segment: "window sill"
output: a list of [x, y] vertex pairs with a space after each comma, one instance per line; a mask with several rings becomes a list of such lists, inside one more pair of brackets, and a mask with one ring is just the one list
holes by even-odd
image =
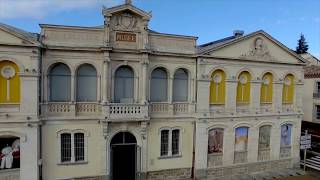
[[161, 156], [157, 158], [159, 159], [167, 159], [180, 158], [183, 156], [181, 155], [174, 155], [170, 156]]
[[259, 104], [264, 105], [272, 105], [272, 102], [262, 102]]
[[88, 164], [88, 161], [79, 161], [77, 162], [61, 162], [56, 165], [58, 165], [62, 166], [77, 165], [81, 165]]

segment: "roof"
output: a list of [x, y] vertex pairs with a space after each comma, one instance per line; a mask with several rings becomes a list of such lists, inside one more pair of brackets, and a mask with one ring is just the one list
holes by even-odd
[[204, 52], [208, 50], [218, 46], [221, 45], [225, 44], [234, 40], [235, 39], [237, 38], [234, 36], [230, 36], [228, 37], [217, 40], [207, 43], [197, 46], [197, 52], [200, 53]]
[[173, 36], [186, 38], [197, 39], [199, 38], [195, 36], [184, 35], [172, 34], [166, 33], [162, 33], [149, 29], [147, 29], [148, 32], [154, 34], [168, 36]]
[[26, 39], [33, 41], [38, 41], [39, 39], [39, 35], [38, 33], [34, 33], [28, 32], [18, 28], [2, 23], [0, 23], [0, 28], [6, 30], [15, 34], [17, 34], [25, 38]]
[[320, 65], [320, 60], [316, 57], [309, 53], [303, 53], [305, 54], [300, 54], [301, 58], [302, 57], [306, 60], [309, 65]]
[[320, 78], [320, 66], [314, 65], [310, 65], [312, 66], [308, 66], [304, 67], [304, 77], [308, 79], [311, 78]]

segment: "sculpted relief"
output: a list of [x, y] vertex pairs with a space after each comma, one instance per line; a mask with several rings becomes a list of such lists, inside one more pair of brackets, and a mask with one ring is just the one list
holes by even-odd
[[115, 29], [119, 30], [123, 30], [132, 31], [136, 30], [137, 22], [137, 18], [135, 16], [130, 13], [122, 13], [122, 14], [117, 16], [116, 19], [115, 25]]
[[279, 61], [276, 58], [271, 55], [266, 44], [265, 43], [262, 38], [256, 38], [253, 43], [250, 51], [240, 56], [240, 58], [244, 58], [260, 60], [275, 61]]

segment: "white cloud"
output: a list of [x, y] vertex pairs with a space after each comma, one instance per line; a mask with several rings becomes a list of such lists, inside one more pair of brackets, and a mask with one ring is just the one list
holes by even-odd
[[79, 9], [86, 9], [104, 5], [107, 6], [113, 6], [123, 2], [125, 0], [0, 0], [0, 19], [9, 19], [25, 17], [26, 18], [38, 18], [36, 19], [42, 18], [51, 13], [70, 10]]

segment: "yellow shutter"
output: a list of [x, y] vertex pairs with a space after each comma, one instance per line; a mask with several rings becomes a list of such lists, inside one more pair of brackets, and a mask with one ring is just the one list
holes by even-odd
[[[19, 69], [17, 65], [9, 61], [3, 61], [1, 62], [0, 63], [0, 103], [13, 104], [20, 103], [20, 84]], [[4, 67], [11, 67], [14, 69], [15, 73], [13, 77], [9, 78], [3, 76], [2, 71]], [[9, 89], [9, 93], [7, 92]], [[8, 86], [9, 84], [9, 88]]]
[[[245, 71], [241, 73], [238, 78], [237, 93], [237, 103], [250, 103], [250, 96], [251, 76], [249, 72]], [[239, 79], [244, 79], [241, 84], [241, 80]]]
[[267, 73], [263, 76], [262, 81], [261, 87], [260, 102], [263, 103], [272, 103], [273, 91], [273, 77], [271, 73]]
[[212, 73], [210, 87], [210, 104], [224, 104], [225, 102], [225, 73], [221, 70], [217, 70]]
[[294, 80], [294, 76], [290, 74], [286, 76], [284, 80], [283, 86], [282, 101], [283, 103], [287, 104], [291, 104], [293, 103], [294, 93], [294, 85], [295, 87]]

